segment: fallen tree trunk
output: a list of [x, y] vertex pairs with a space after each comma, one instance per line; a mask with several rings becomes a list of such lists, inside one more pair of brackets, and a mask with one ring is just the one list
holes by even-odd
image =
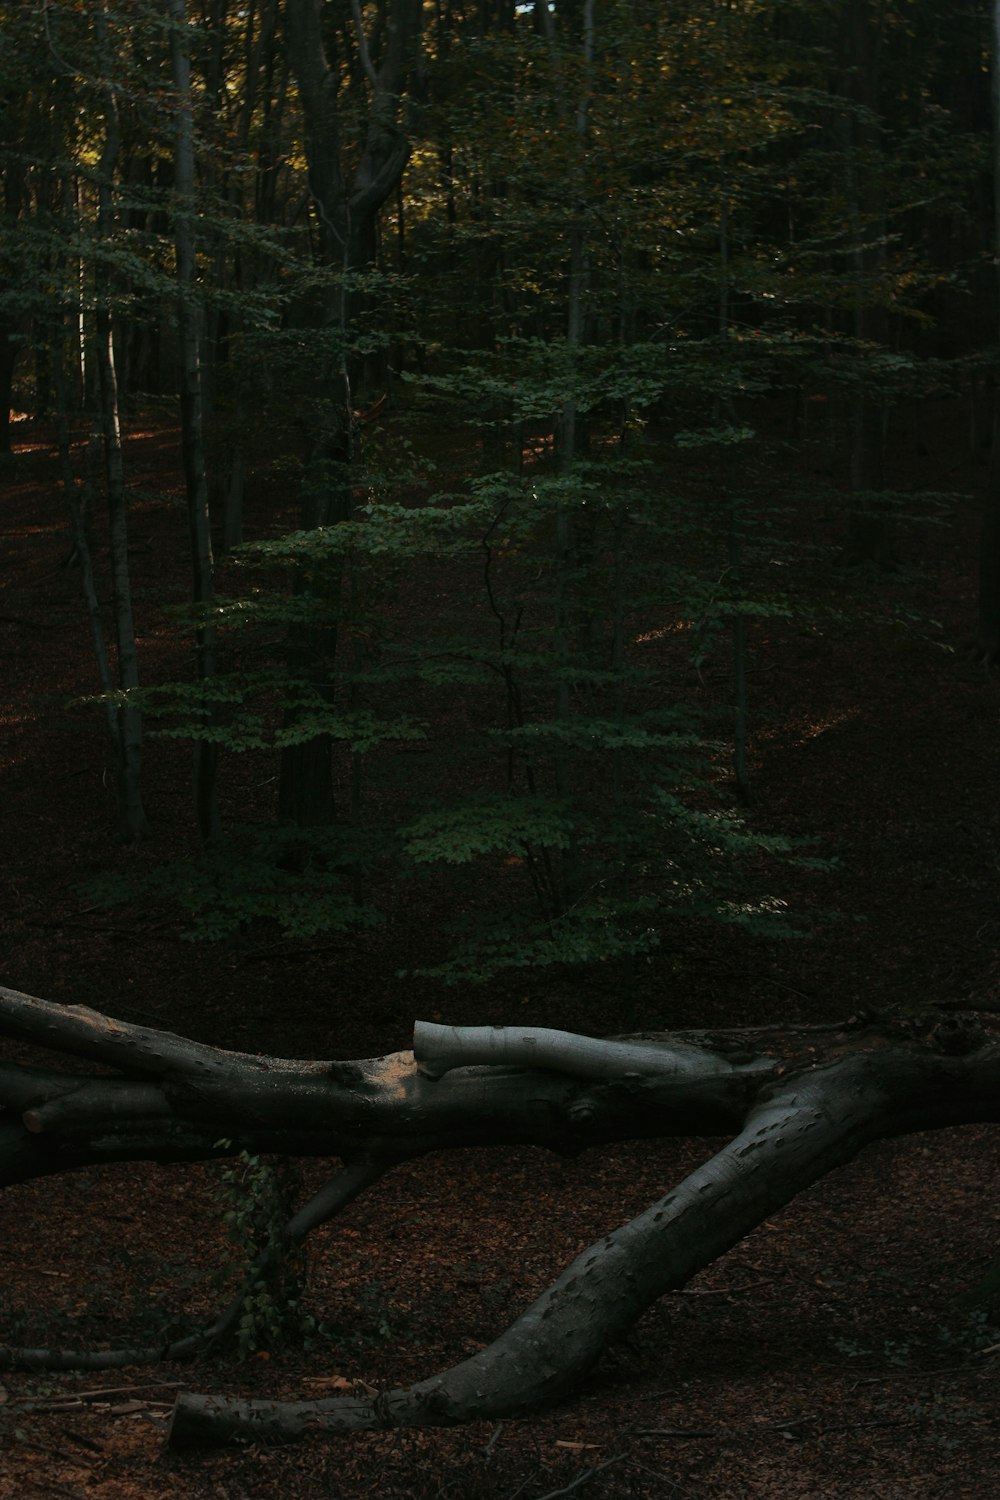
[[[563, 1397], [653, 1301], [687, 1281], [810, 1184], [878, 1138], [962, 1123], [1000, 1120], [1000, 1045], [973, 1020], [902, 1028], [896, 1036], [860, 1025], [792, 1031], [777, 1028], [603, 1041], [535, 1028], [453, 1028], [416, 1024], [413, 1051], [352, 1062], [293, 1061], [229, 1052], [0, 988], [0, 1034], [64, 1051], [118, 1071], [94, 1076], [0, 1062], [0, 1185], [109, 1160], [194, 1160], [242, 1150], [339, 1157], [345, 1166], [287, 1223], [283, 1243], [294, 1246], [399, 1161], [441, 1149], [526, 1141], [567, 1154], [613, 1140], [676, 1135], [728, 1135], [728, 1144], [639, 1217], [590, 1246], [492, 1345], [442, 1374], [370, 1400], [345, 1398], [289, 1404], [182, 1394], [177, 1400], [169, 1434], [172, 1443], [291, 1439], [307, 1432], [450, 1423], [529, 1410]], [[239, 1299], [202, 1335], [151, 1354], [177, 1358], [222, 1338], [239, 1312]], [[71, 1366], [65, 1351], [5, 1351], [5, 1362]], [[110, 1364], [113, 1350], [89, 1357]]]

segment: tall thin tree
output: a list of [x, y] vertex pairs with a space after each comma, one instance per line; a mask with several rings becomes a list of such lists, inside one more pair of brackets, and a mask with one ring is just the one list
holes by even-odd
[[[176, 198], [174, 221], [177, 281], [177, 322], [180, 352], [179, 383], [183, 451], [194, 603], [205, 612], [214, 595], [214, 571], [204, 442], [201, 355], [201, 308], [197, 286], [195, 242], [195, 155], [189, 30], [185, 0], [169, 0], [171, 65], [175, 108], [174, 171]], [[195, 799], [199, 831], [205, 842], [216, 838], [220, 830], [215, 786], [217, 750], [213, 742], [198, 740], [195, 755]], [[196, 631], [197, 680], [204, 683], [214, 675], [216, 654], [215, 629], [203, 614]]]
[[[95, 265], [95, 325], [101, 425], [104, 451], [111, 559], [118, 688], [127, 693], [139, 685], [139, 670], [129, 567], [127, 510], [119, 388], [116, 366], [110, 274], [99, 252]], [[143, 738], [141, 710], [127, 700], [117, 711], [117, 769], [119, 820], [123, 839], [132, 844], [150, 832], [139, 789]], [[111, 245], [115, 229], [114, 180], [121, 144], [117, 87], [111, 80], [105, 88], [105, 130], [98, 170], [97, 199], [97, 238], [102, 251]], [[99, 50], [107, 65], [107, 79], [112, 79], [107, 12], [102, 6], [96, 19]]]
[[[1000, 387], [996, 387], [993, 427], [992, 451], [980, 544], [978, 592], [978, 651], [988, 664], [995, 664], [1000, 658]], [[992, 62], [991, 66], [993, 217], [994, 264], [997, 278], [996, 297], [997, 336], [1000, 340], [1000, 0], [992, 0]]]

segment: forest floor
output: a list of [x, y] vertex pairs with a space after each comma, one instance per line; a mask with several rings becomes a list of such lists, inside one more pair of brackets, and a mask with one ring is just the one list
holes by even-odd
[[[606, 1358], [576, 1399], [539, 1416], [437, 1431], [364, 1434], [282, 1448], [177, 1455], [162, 1446], [165, 1421], [177, 1389], [298, 1398], [421, 1379], [485, 1345], [585, 1245], [645, 1207], [714, 1149], [705, 1141], [628, 1144], [564, 1161], [530, 1149], [448, 1154], [403, 1166], [313, 1239], [308, 1307], [324, 1330], [311, 1345], [264, 1357], [88, 1374], [3, 1374], [0, 1390], [0, 1498], [239, 1500], [278, 1495], [285, 1500], [539, 1500], [556, 1495], [724, 1500], [856, 1496], [879, 1500], [993, 1500], [1000, 1491], [1000, 1332], [972, 1297], [1000, 1246], [998, 1129], [972, 1127], [881, 1143], [809, 1190], [679, 1294], [664, 1298]], [[938, 524], [899, 534], [900, 572], [845, 584], [866, 610], [817, 627], [760, 627], [751, 643], [753, 823], [765, 831], [812, 835], [839, 862], [832, 874], [787, 876], [787, 898], [841, 914], [798, 943], [696, 933], [657, 955], [628, 1001], [600, 983], [522, 981], [455, 993], [397, 976], [412, 943], [433, 918], [434, 892], [415, 894], [380, 934], [309, 942], [189, 944], [169, 907], [100, 908], [80, 890], [87, 877], [159, 856], [115, 848], [113, 806], [96, 717], [65, 710], [68, 697], [93, 689], [91, 650], [49, 435], [24, 426], [2, 488], [0, 531], [0, 786], [4, 856], [0, 873], [0, 982], [56, 1001], [77, 1002], [224, 1046], [303, 1057], [366, 1056], [408, 1047], [414, 1018], [557, 1025], [595, 1034], [689, 1025], [824, 1021], [927, 1002], [1000, 1008], [998, 836], [998, 682], [970, 660], [981, 467], [964, 459], [960, 413], [929, 413], [918, 452], [897, 456], [904, 483], [961, 492]], [[126, 1344], [172, 1315], [207, 1314], [221, 1296], [210, 1275], [230, 1254], [221, 1225], [220, 1168], [130, 1165], [39, 1181], [6, 1193], [0, 1242], [0, 1341]], [[133, 557], [141, 649], [154, 674], [179, 665], [160, 605], [185, 597], [185, 515], [178, 496], [177, 432], [161, 423], [134, 424], [129, 440]], [[187, 749], [151, 741], [145, 776], [156, 851], [191, 848]], [[686, 685], [707, 707], [728, 688], [709, 670]], [[253, 797], [252, 768], [235, 771], [230, 797]]]

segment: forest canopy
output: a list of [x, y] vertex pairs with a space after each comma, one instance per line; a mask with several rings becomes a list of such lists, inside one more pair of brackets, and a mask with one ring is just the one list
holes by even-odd
[[[939, 521], [949, 495], [893, 474], [886, 445], [922, 402], [963, 394], [976, 406], [993, 364], [991, 235], [981, 207], [990, 182], [988, 27], [983, 7], [670, 3], [428, 5], [409, 0], [186, 5], [5, 7], [0, 405], [23, 405], [55, 421], [65, 499], [96, 656], [89, 698], [104, 721], [124, 841], [148, 836], [142, 739], [181, 738], [196, 746], [191, 857], [146, 866], [138, 883], [94, 887], [100, 900], [145, 895], [179, 901], [194, 937], [219, 938], [269, 922], [291, 937], [371, 927], [412, 881], [473, 878], [486, 893], [415, 967], [455, 983], [551, 964], [635, 965], [677, 921], [723, 921], [765, 933], [790, 929], [779, 862], [815, 853], [749, 826], [717, 791], [720, 737], [731, 742], [731, 793], [749, 803], [747, 634], [789, 618], [815, 629], [856, 605], [829, 567], [892, 571], [900, 526]], [[189, 667], [169, 680], [138, 646], [129, 556], [129, 423], [178, 402], [190, 558]], [[717, 723], [700, 719], [682, 673], [726, 672], [731, 706]], [[246, 808], [233, 757], [275, 767], [273, 809]], [[980, 649], [992, 655], [994, 605], [985, 552]], [[413, 619], [414, 592], [431, 586], [442, 606]], [[833, 510], [836, 534], [817, 547], [817, 522]]]
[[[990, 1218], [976, 1207], [940, 1254], [912, 1134], [934, 1130], [952, 1174], [940, 1201], [983, 1190], [996, 1118], [994, 698], [1000, 647], [1000, 469], [997, 465], [1000, 53], [990, 6], [917, 0], [241, 0], [31, 0], [0, 6], [0, 458], [13, 545], [0, 632], [13, 640], [0, 742], [12, 827], [0, 920], [10, 964], [0, 996], [0, 1160], [16, 1252], [0, 1367], [69, 1373], [219, 1354], [254, 1398], [180, 1397], [175, 1443], [426, 1427], [490, 1417], [468, 1495], [570, 1492], [655, 1494], [635, 1444], [706, 1433], [622, 1421], [621, 1446], [555, 1488], [523, 1456], [480, 1486], [509, 1418], [580, 1393], [619, 1391], [607, 1370], [641, 1314], [699, 1370], [717, 1294], [730, 1321], [723, 1371], [778, 1336], [766, 1289], [794, 1264], [819, 1297], [817, 1347], [873, 1353], [879, 1339], [846, 1326], [837, 1279], [817, 1257], [855, 1179], [879, 1228], [865, 1266], [888, 1279], [908, 1252], [920, 1276], [863, 1299], [865, 1316], [906, 1321], [924, 1285], [968, 1299], [919, 1347], [935, 1378], [948, 1350], [981, 1372], [997, 1344]], [[86, 1222], [113, 1290], [52, 1300], [29, 1248], [50, 1208], [69, 1243]], [[182, 1317], [154, 1307], [178, 1225], [201, 1213], [190, 1259], [209, 1275], [223, 1222], [237, 1248], [221, 1302], [200, 1286]], [[331, 1324], [306, 1276], [305, 1239], [337, 1217], [338, 1251], [318, 1273]], [[796, 1199], [806, 1243], [760, 1250]], [[913, 1207], [913, 1246], [871, 1159]], [[539, 1207], [561, 1271], [529, 1246]], [[405, 1295], [373, 1272], [395, 1244]], [[578, 1225], [558, 1193], [569, 1181], [592, 1214]], [[779, 1427], [827, 1441], [820, 1416]], [[735, 1297], [716, 1260], [743, 1266]], [[171, 1231], [151, 1245], [145, 1207]], [[511, 1178], [487, 1187], [492, 1150]], [[737, 1324], [745, 1286], [759, 1323]]]

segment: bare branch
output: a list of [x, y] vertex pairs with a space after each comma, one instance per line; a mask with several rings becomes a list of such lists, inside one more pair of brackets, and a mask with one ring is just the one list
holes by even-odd
[[351, 9], [362, 67], [373, 89], [378, 91], [380, 86], [378, 76], [372, 63], [367, 40], [364, 29], [359, 0], [351, 0]]

